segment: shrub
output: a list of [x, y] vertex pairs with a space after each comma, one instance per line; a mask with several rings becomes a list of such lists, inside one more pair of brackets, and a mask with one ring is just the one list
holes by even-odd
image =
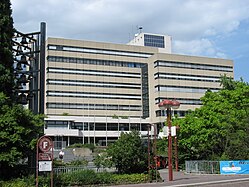
[[149, 173], [149, 176], [146, 177], [150, 177], [150, 181], [156, 181], [154, 180], [161, 181], [162, 181], [162, 179], [158, 170], [152, 169], [151, 169]]
[[[20, 179], [22, 178], [18, 178], [8, 181], [0, 182], [0, 186], [3, 187], [34, 187], [35, 185], [35, 176], [33, 175], [31, 175], [27, 177]], [[46, 186], [45, 182], [44, 177], [39, 177], [39, 182], [40, 186], [46, 187], [44, 186]]]
[[[73, 172], [54, 175], [54, 186], [77, 186], [98, 185], [108, 185], [113, 184], [111, 185], [126, 184], [131, 184], [146, 183], [148, 180], [148, 175], [146, 174], [121, 174], [123, 175], [118, 174], [108, 173], [109, 172], [96, 173], [92, 170], [83, 170], [81, 171], [77, 171]], [[0, 186], [3, 187], [31, 187], [35, 186], [35, 179], [34, 175], [33, 175], [23, 179], [16, 179], [11, 181], [1, 182], [0, 180]], [[45, 176], [39, 176], [39, 186], [46, 187], [50, 186], [50, 173], [46, 173]]]
[[83, 171], [78, 171], [74, 172], [61, 174], [60, 178], [62, 183], [61, 185], [63, 186], [72, 185], [83, 185], [98, 184], [99, 180], [98, 182], [97, 174], [92, 170], [81, 170]]
[[86, 166], [88, 165], [88, 161], [85, 159], [77, 159], [79, 160], [74, 160], [68, 163], [67, 164], [67, 165], [78, 166], [83, 166], [81, 165]]
[[114, 184], [115, 182], [114, 178], [113, 177], [114, 174], [106, 172], [100, 172], [102, 173], [97, 173], [98, 181], [100, 182], [97, 184]]
[[121, 175], [115, 174], [114, 173], [113, 178], [115, 182], [115, 184], [134, 184], [143, 183], [147, 182], [147, 175], [145, 174], [123, 174]]

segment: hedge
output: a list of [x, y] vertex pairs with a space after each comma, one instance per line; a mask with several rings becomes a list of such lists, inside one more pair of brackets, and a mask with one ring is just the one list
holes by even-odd
[[[54, 177], [54, 186], [60, 187], [69, 186], [92, 186], [97, 185], [95, 186], [104, 185], [112, 185], [129, 184], [133, 184], [144, 183], [148, 182], [148, 174], [118, 174], [105, 172], [97, 173], [95, 171], [91, 170], [81, 170], [83, 171], [78, 171], [56, 175]], [[35, 186], [35, 178], [34, 176], [30, 176], [22, 179], [17, 179], [9, 181], [0, 181], [0, 186], [5, 187], [31, 187]], [[47, 173], [47, 176], [39, 176], [39, 186], [46, 187], [48, 187], [50, 183], [49, 173]], [[159, 182], [161, 179], [160, 174], [157, 178]]]

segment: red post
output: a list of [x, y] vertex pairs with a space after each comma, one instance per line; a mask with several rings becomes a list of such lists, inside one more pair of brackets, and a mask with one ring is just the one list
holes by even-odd
[[172, 143], [171, 128], [171, 109], [169, 108], [167, 108], [167, 122], [169, 130], [168, 141], [168, 167], [169, 177], [169, 181], [172, 181], [173, 180], [173, 176], [172, 161]]

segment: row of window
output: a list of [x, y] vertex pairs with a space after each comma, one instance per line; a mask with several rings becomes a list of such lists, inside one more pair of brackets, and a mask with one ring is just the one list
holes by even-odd
[[48, 79], [47, 82], [47, 84], [54, 85], [61, 85], [78, 86], [83, 86], [96, 87], [100, 87], [117, 88], [121, 88], [136, 89], [140, 89], [141, 87], [141, 85], [140, 84], [124, 83], [105, 82], [86, 81], [72, 80], [62, 80], [52, 79]]
[[179, 103], [180, 101], [180, 104], [187, 105], [200, 105], [203, 103], [198, 99], [191, 99], [183, 98], [185, 99], [181, 98], [164, 98], [160, 97], [155, 99], [156, 104], [158, 104], [162, 101], [168, 99], [168, 100], [172, 100], [176, 99]]
[[54, 73], [71, 74], [84, 75], [97, 76], [101, 76], [116, 77], [133, 78], [139, 78], [141, 77], [140, 73], [136, 73], [122, 72], [106, 71], [90, 70], [75, 69], [63, 68], [47, 68], [47, 72], [50, 73]]
[[139, 105], [119, 105], [101, 104], [87, 104], [69, 103], [49, 103], [48, 101], [47, 106], [47, 108], [65, 109], [75, 109], [92, 110], [111, 110], [120, 111], [118, 110], [127, 111], [141, 111], [141, 106]]
[[218, 71], [229, 72], [233, 72], [233, 67], [231, 66], [223, 66], [204, 64], [197, 64], [182, 62], [178, 62], [162, 61], [157, 61], [154, 63], [154, 67], [158, 67], [159, 66], [164, 67], [168, 67], [185, 68], [194, 69], [207, 70]]
[[92, 131], [96, 130], [103, 131], [129, 131], [133, 130], [142, 131], [147, 131], [148, 127], [149, 124], [131, 123], [132, 124], [126, 123], [98, 123], [82, 122], [64, 121], [59, 121], [49, 120], [51, 121], [46, 121], [45, 128], [53, 127], [54, 128], [62, 128], [77, 129], [87, 131]]
[[120, 51], [116, 50], [100, 49], [94, 48], [76, 47], [69, 46], [53, 45], [48, 45], [48, 49], [51, 50], [68, 51], [73, 52], [90, 53], [97, 54], [110, 55], [123, 56], [136, 57], [143, 58], [147, 58], [151, 56], [153, 54], [145, 53], [141, 53], [129, 51]]
[[[173, 116], [176, 115], [180, 117], [184, 117], [188, 112], [189, 111], [176, 110], [172, 111], [174, 110], [171, 111]], [[157, 110], [156, 113], [156, 117], [165, 116], [167, 116], [167, 114], [166, 110]]]
[[204, 93], [208, 90], [213, 91], [211, 92], [216, 92], [220, 90], [219, 88], [212, 88], [208, 89], [210, 88], [200, 87], [195, 87], [179, 86], [167, 86], [159, 85], [155, 87], [155, 91], [168, 92], [176, 92], [193, 93]]
[[206, 76], [194, 75], [180, 74], [164, 73], [159, 73], [161, 72], [154, 74], [154, 78], [156, 79], [160, 78], [161, 79], [167, 79], [184, 80], [199, 81], [212, 82], [220, 82], [220, 77], [212, 76]]
[[53, 62], [64, 62], [69, 63], [86, 64], [96, 65], [111, 66], [127, 67], [134, 68], [142, 68], [140, 67], [144, 65], [142, 63], [128, 62], [118, 61], [104, 60], [94, 59], [76, 58], [71, 57], [53, 56], [48, 56], [47, 59], [48, 61]]
[[74, 92], [56, 91], [47, 91], [47, 96], [62, 97], [71, 97], [88, 98], [97, 98], [114, 99], [122, 99], [137, 100], [141, 100], [141, 95], [133, 94], [121, 94], [103, 93], [85, 92]]

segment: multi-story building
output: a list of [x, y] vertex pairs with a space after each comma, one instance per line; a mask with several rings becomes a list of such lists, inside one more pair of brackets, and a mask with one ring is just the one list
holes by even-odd
[[[45, 134], [53, 137], [55, 142], [63, 143], [63, 146], [75, 143], [92, 143], [100, 145], [106, 145], [110, 142], [115, 141], [119, 136], [121, 132], [127, 132], [134, 129], [141, 131], [141, 134], [147, 134], [147, 129], [150, 124], [158, 124], [158, 129], [165, 118], [165, 113], [158, 108], [158, 103], [165, 99], [175, 99], [181, 102], [181, 107], [173, 112], [183, 117], [188, 109], [193, 110], [201, 105], [200, 97], [202, 97], [207, 89], [217, 92], [220, 88], [220, 84], [219, 80], [221, 75], [233, 76], [233, 63], [231, 60], [171, 54], [171, 39], [167, 36], [162, 40], [163, 35], [160, 40], [157, 36], [154, 42], [150, 40], [151, 45], [147, 43], [137, 44], [131, 41], [128, 45], [54, 38], [48, 38], [47, 45], [45, 114], [47, 114], [45, 130]], [[155, 36], [152, 34], [142, 34], [144, 42], [148, 36]], [[161, 43], [165, 44], [163, 45], [154, 43]]]

